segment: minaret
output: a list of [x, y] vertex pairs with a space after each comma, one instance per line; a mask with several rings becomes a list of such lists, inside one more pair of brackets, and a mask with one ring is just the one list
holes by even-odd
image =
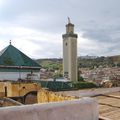
[[77, 34], [74, 33], [74, 23], [73, 25], [70, 21], [70, 18], [68, 18], [68, 24], [66, 26], [66, 33], [62, 35], [63, 39], [63, 73], [64, 77], [71, 81], [77, 81], [78, 79], [77, 64]]

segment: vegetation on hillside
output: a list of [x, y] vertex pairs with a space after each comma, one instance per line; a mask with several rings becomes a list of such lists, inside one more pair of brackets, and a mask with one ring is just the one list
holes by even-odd
[[60, 59], [39, 59], [35, 61], [37, 61], [37, 63], [38, 63], [44, 68], [50, 70], [62, 70], [62, 60]]
[[[113, 67], [117, 66], [120, 67], [120, 56], [116, 56], [108, 57], [101, 56], [101, 57], [94, 58], [92, 59], [88, 59], [80, 57], [78, 57], [78, 67], [81, 68], [88, 68], [92, 69], [100, 67]], [[39, 59], [37, 60], [36, 60], [43, 68], [51, 70], [58, 70], [62, 71], [62, 59]]]
[[[120, 67], [120, 56], [107, 57], [101, 56], [103, 57], [88, 58], [78, 57], [78, 68], [87, 68], [92, 69], [99, 68], [103, 67], [101, 68], [112, 67], [116, 67], [114, 66]], [[62, 77], [63, 73], [63, 68], [62, 59], [58, 59], [54, 58], [56, 59], [41, 59], [35, 60], [43, 67], [41, 68], [45, 68], [46, 70], [51, 72], [52, 76], [51, 77], [55, 79], [58, 78]], [[80, 71], [78, 71], [78, 77], [78, 81], [84, 81], [82, 77], [80, 76], [79, 75], [80, 75]]]
[[105, 67], [103, 68], [108, 67], [113, 67], [117, 66], [120, 67], [120, 56], [107, 57], [101, 56], [103, 57], [98, 57], [94, 59], [87, 59], [83, 58], [85, 59], [79, 57], [78, 59], [79, 67], [80, 68], [88, 68], [92, 69], [100, 67]]
[[43, 68], [47, 70], [52, 72], [54, 74], [52, 76], [54, 79], [62, 77], [63, 73], [63, 70], [62, 59], [39, 59], [38, 58], [37, 63], [39, 63], [42, 67]]

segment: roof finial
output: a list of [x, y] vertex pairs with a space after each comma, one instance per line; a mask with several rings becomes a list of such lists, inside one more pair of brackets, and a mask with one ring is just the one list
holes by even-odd
[[68, 24], [71, 23], [70, 20], [69, 16], [68, 19]]
[[11, 46], [11, 39], [9, 43], [10, 43]]

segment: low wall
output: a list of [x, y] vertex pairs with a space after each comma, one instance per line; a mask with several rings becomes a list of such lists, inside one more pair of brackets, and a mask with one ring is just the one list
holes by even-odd
[[99, 113], [98, 110], [98, 104], [94, 99], [90, 98], [82, 98], [84, 99], [77, 100], [73, 100], [61, 102], [53, 103], [40, 104], [28, 105], [23, 106], [11, 107], [0, 108], [0, 120], [34, 120], [98, 120]]
[[71, 91], [57, 92], [65, 95], [67, 95], [79, 97], [87, 97], [94, 96], [102, 94], [106, 94], [114, 92], [116, 92], [120, 91], [120, 87], [115, 87], [111, 88], [101, 88], [95, 89], [81, 90]]

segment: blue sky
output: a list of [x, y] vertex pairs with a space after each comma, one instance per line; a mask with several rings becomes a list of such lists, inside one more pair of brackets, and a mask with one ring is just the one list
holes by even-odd
[[120, 11], [120, 0], [0, 0], [0, 50], [9, 45], [9, 40], [11, 39], [13, 45], [29, 56], [33, 58], [57, 58], [62, 57], [62, 36], [65, 32], [65, 24], [67, 23], [67, 19], [68, 15], [71, 19], [71, 21], [75, 26], [75, 31], [78, 35], [78, 56], [83, 55], [107, 56], [116, 55], [120, 54]]

